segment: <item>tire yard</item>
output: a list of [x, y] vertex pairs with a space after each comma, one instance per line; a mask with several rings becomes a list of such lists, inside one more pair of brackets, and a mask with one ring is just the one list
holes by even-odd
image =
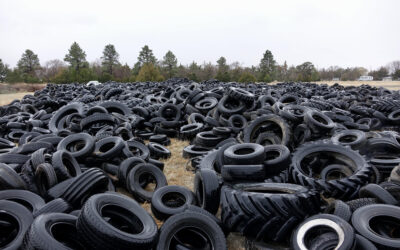
[[50, 84], [31, 94], [17, 95], [13, 101], [2, 101], [0, 108], [0, 248], [13, 249], [236, 249], [400, 249], [400, 91], [370, 85], [350, 86], [297, 82], [272, 84], [221, 82], [214, 79], [199, 83], [183, 78], [173, 78], [163, 82], [108, 83], [100, 84]]

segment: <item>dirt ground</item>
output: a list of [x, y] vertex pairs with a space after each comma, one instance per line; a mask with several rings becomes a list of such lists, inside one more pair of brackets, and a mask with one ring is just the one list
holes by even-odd
[[[185, 168], [188, 161], [182, 157], [182, 149], [190, 143], [187, 141], [182, 141], [175, 139], [171, 139], [172, 144], [168, 147], [172, 154], [171, 158], [164, 160], [165, 166], [164, 171], [169, 185], [178, 185], [187, 187], [193, 191], [193, 186], [194, 174]], [[400, 81], [386, 82], [369, 82], [353, 81], [351, 82], [338, 82], [340, 84], [347, 86], [358, 86], [367, 83], [374, 86], [381, 86], [393, 90], [400, 90]], [[235, 234], [230, 234], [227, 241], [228, 249], [233, 250], [244, 250], [244, 238]], [[4, 105], [8, 104], [15, 99], [20, 99], [27, 94], [33, 94], [33, 92], [20, 92], [22, 93], [4, 94], [0, 94], [0, 105]], [[150, 205], [148, 202], [147, 204], [143, 204], [143, 207], [151, 214]], [[320, 82], [323, 83], [327, 83], [328, 85], [332, 85], [337, 82], [332, 81], [333, 82]], [[118, 190], [122, 193], [128, 194], [123, 190]], [[157, 221], [158, 226], [162, 224], [160, 221]]]

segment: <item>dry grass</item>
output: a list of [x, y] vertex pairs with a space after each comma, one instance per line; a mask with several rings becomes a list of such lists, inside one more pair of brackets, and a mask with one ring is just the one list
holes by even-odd
[[15, 83], [11, 84], [7, 83], [0, 83], [0, 94], [14, 93], [23, 92], [34, 92], [41, 89], [45, 87], [47, 85], [44, 83], [37, 84], [19, 83]]
[[21, 93], [5, 94], [0, 94], [0, 106], [9, 104], [11, 102], [16, 99], [22, 99], [23, 97], [24, 96], [28, 94], [34, 94], [31, 92], [19, 92]]

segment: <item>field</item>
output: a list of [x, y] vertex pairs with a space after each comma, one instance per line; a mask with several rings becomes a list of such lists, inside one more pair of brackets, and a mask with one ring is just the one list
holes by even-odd
[[[168, 147], [172, 154], [171, 158], [164, 160], [165, 166], [164, 172], [167, 178], [169, 185], [178, 185], [187, 187], [193, 190], [193, 185], [194, 173], [187, 168], [188, 160], [182, 157], [182, 149], [190, 143], [187, 141], [182, 141], [175, 139], [171, 139], [172, 143]], [[350, 82], [338, 82], [340, 84], [346, 86], [358, 86], [367, 83], [374, 86], [381, 86], [393, 90], [400, 90], [400, 81], [386, 82], [370, 82], [352, 81]], [[244, 244], [244, 238], [234, 234], [230, 234], [227, 241], [228, 245], [228, 249], [233, 249], [238, 250], [245, 249]], [[0, 105], [5, 105], [16, 99], [20, 99], [27, 94], [33, 94], [33, 92], [18, 92], [20, 93], [0, 94]], [[143, 204], [143, 206], [147, 211], [151, 212], [149, 203]], [[321, 82], [330, 85], [332, 85], [337, 82]], [[117, 190], [128, 195], [125, 190]], [[157, 221], [157, 224], [161, 225], [161, 222]], [[42, 88], [44, 85], [41, 85]]]

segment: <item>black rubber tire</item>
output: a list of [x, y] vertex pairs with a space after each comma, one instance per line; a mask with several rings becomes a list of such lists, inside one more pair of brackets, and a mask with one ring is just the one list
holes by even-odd
[[6, 164], [0, 163], [0, 190], [15, 189], [27, 189], [27, 185], [15, 171], [15, 170]]
[[239, 232], [245, 236], [261, 241], [280, 241], [287, 237], [295, 226], [305, 218], [311, 215], [318, 213], [320, 209], [320, 197], [318, 192], [299, 185], [278, 183], [255, 183], [253, 184], [238, 184], [231, 186], [226, 185], [222, 187], [221, 194], [221, 218], [224, 224], [230, 231]]
[[2, 232], [2, 237], [7, 238], [2, 242], [1, 249], [17, 250], [21, 247], [23, 240], [25, 234], [31, 224], [33, 220], [33, 217], [31, 213], [27, 208], [20, 204], [12, 201], [4, 200], [0, 200], [0, 204], [2, 221], [7, 222], [13, 224], [13, 227], [17, 229], [17, 231], [13, 236], [11, 231], [10, 235], [6, 236], [6, 232]]
[[[334, 249], [343, 250], [352, 249], [355, 239], [355, 234], [354, 230], [349, 223], [337, 216], [329, 214], [318, 214], [320, 215], [315, 215], [308, 218], [301, 223], [293, 233], [291, 239], [291, 246], [294, 250], [307, 249], [311, 247], [307, 244], [311, 244], [312, 239], [314, 239], [324, 232], [333, 232], [341, 240], [337, 240], [337, 244]], [[327, 243], [331, 244], [333, 240], [332, 241], [331, 237]]]
[[220, 188], [218, 176], [214, 170], [206, 169], [199, 169], [196, 173], [194, 180], [194, 191], [197, 199], [197, 203], [198, 203], [200, 207], [214, 215], [216, 214], [219, 208], [220, 198]]
[[352, 212], [350, 206], [348, 205], [344, 202], [340, 200], [336, 200], [332, 202], [325, 208], [324, 213], [336, 215], [337, 216], [348, 222], [351, 218]]
[[193, 192], [186, 188], [181, 186], [176, 186], [172, 185], [170, 186], [166, 186], [159, 188], [155, 190], [151, 199], [151, 210], [154, 216], [159, 220], [163, 221], [172, 216], [176, 214], [181, 213], [186, 209], [186, 205], [192, 205], [196, 204], [196, 200]]
[[59, 250], [80, 249], [85, 249], [83, 245], [81, 245], [78, 233], [77, 234], [76, 225], [77, 217], [72, 215], [60, 213], [50, 213], [39, 216], [35, 219], [26, 234], [24, 238], [22, 249], [25, 250], [37, 249], [46, 250], [61, 249]]
[[195, 144], [200, 146], [207, 147], [212, 148], [210, 147], [215, 147], [218, 143], [224, 139], [224, 138], [218, 135], [216, 135], [210, 131], [204, 131], [206, 132], [201, 132], [197, 134], [195, 140]]
[[[387, 248], [400, 249], [400, 239], [394, 235], [390, 236], [390, 233], [393, 233], [393, 227], [391, 230], [390, 227], [394, 225], [397, 230], [399, 228], [400, 214], [400, 207], [395, 206], [391, 205], [381, 204], [375, 204], [362, 207], [354, 211], [352, 218], [352, 222], [353, 226], [358, 233], [378, 246], [378, 248]], [[382, 235], [375, 230], [376, 227], [378, 222], [382, 224], [387, 224], [383, 226], [386, 235]], [[376, 219], [372, 221], [374, 218], [378, 218], [381, 217], [385, 217], [385, 219]]]
[[61, 196], [61, 198], [65, 199], [68, 203], [72, 205], [73, 208], [80, 208], [87, 198], [91, 195], [97, 193], [106, 191], [109, 183], [109, 177], [101, 170], [97, 168], [91, 168], [80, 175], [74, 178], [74, 180], [68, 185], [66, 189]]
[[359, 208], [369, 205], [376, 204], [378, 204], [378, 202], [376, 198], [359, 198], [357, 199], [351, 200], [345, 203], [350, 206], [350, 208], [352, 212], [353, 212]]
[[125, 186], [128, 175], [131, 169], [133, 168], [140, 163], [144, 163], [146, 162], [142, 159], [138, 157], [130, 157], [121, 162], [121, 163], [118, 169], [118, 179], [121, 183], [124, 187]]
[[305, 113], [304, 120], [306, 124], [310, 127], [313, 132], [317, 133], [322, 132], [322, 133], [327, 132], [333, 129], [335, 125], [335, 123], [326, 115], [319, 111], [315, 110], [310, 110]]
[[60, 120], [68, 115], [73, 113], [77, 113], [82, 114], [83, 112], [83, 104], [81, 103], [71, 103], [59, 109], [51, 118], [48, 125], [50, 131], [54, 132], [52, 133], [57, 133], [58, 131], [57, 127]]
[[[328, 141], [318, 141], [311, 143], [305, 144], [297, 149], [292, 156], [292, 162], [289, 169], [294, 182], [306, 186], [310, 186], [315, 189], [320, 191], [327, 197], [333, 197], [338, 199], [347, 200], [354, 198], [358, 195], [359, 188], [368, 182], [372, 170], [363, 157], [357, 152], [343, 146], [334, 144]], [[353, 171], [352, 175], [347, 177], [331, 180], [325, 180], [309, 176], [309, 173], [303, 168], [302, 161], [308, 157], [313, 156], [318, 156], [318, 154], [326, 155], [330, 155], [335, 158], [335, 163], [343, 164], [350, 167]]]
[[208, 216], [216, 222], [222, 230], [224, 233], [227, 237], [230, 232], [229, 231], [222, 222], [221, 220], [214, 215], [202, 208], [194, 205], [186, 205], [186, 210], [184, 211], [191, 211], [189, 212], [199, 213]]
[[56, 174], [52, 165], [48, 163], [42, 163], [37, 166], [35, 173], [35, 180], [36, 184], [39, 194], [43, 197], [51, 187], [55, 186], [58, 182]]
[[[163, 172], [158, 168], [152, 164], [146, 163], [142, 163], [137, 165], [129, 172], [127, 182], [127, 188], [132, 195], [134, 196], [137, 201], [142, 202], [146, 201], [150, 202], [153, 194], [155, 190], [164, 186], [168, 185], [166, 178]], [[142, 187], [144, 181], [144, 186], [146, 186], [150, 181], [154, 181], [156, 185], [154, 191], [149, 191], [145, 190], [143, 186]]]
[[106, 108], [106, 109], [110, 114], [113, 113], [117, 113], [121, 114], [125, 116], [129, 116], [131, 113], [131, 111], [129, 107], [125, 104], [120, 102], [114, 101], [107, 101], [99, 104], [99, 106]]
[[265, 159], [264, 147], [258, 144], [252, 143], [245, 143], [233, 145], [224, 150], [224, 164], [229, 165], [233, 164], [238, 165], [244, 164], [251, 165], [262, 164]]
[[255, 96], [254, 94], [243, 89], [242, 88], [230, 87], [227, 93], [229, 97], [236, 99], [242, 100], [247, 103], [252, 102], [255, 100]]
[[356, 150], [361, 148], [366, 145], [367, 140], [365, 132], [358, 130], [343, 130], [333, 135], [332, 140], [332, 142], [336, 144], [340, 144], [346, 146], [350, 146], [351, 148]]
[[54, 169], [57, 176], [58, 182], [60, 182], [70, 178], [78, 175], [81, 174], [81, 170], [79, 165], [75, 158], [68, 152], [64, 150], [57, 150], [52, 156], [52, 161], [51, 161]]
[[72, 208], [65, 200], [61, 198], [57, 198], [49, 202], [33, 213], [34, 218], [35, 218], [42, 214], [51, 213], [69, 213], [72, 209]]
[[105, 113], [96, 113], [83, 118], [80, 122], [80, 126], [81, 130], [85, 130], [90, 128], [90, 126], [97, 123], [106, 124], [113, 124], [115, 121], [115, 119], [113, 115]]
[[0, 200], [7, 200], [11, 201], [16, 202], [26, 207], [30, 212], [34, 213], [39, 210], [39, 209], [45, 205], [45, 200], [44, 202], [43, 198], [36, 194], [26, 190], [14, 190], [10, 189], [8, 190], [0, 191]]
[[150, 156], [150, 152], [148, 147], [142, 143], [136, 140], [125, 141], [127, 143], [129, 150], [134, 154], [132, 155], [140, 158], [144, 160], [147, 160]]
[[[57, 150], [65, 150], [72, 154], [71, 155], [77, 159], [82, 159], [92, 154], [95, 148], [95, 143], [94, 138], [90, 135], [86, 133], [80, 133], [76, 134], [73, 134], [66, 137], [62, 140], [60, 142], [57, 147]], [[78, 150], [75, 150], [69, 146], [72, 144], [77, 144], [82, 143], [83, 141], [84, 146]]]
[[263, 164], [264, 164], [266, 175], [269, 176], [276, 175], [285, 170], [288, 169], [291, 161], [289, 149], [286, 146], [282, 145], [269, 145], [264, 147], [265, 156], [266, 158]]
[[354, 250], [378, 250], [376, 246], [370, 241], [364, 237], [358, 234], [355, 234], [355, 243]]
[[184, 139], [191, 139], [195, 137], [200, 132], [201, 132], [204, 126], [204, 124], [200, 123], [191, 123], [186, 125], [185, 125], [180, 128], [180, 134], [183, 140]]
[[121, 137], [111, 136], [113, 137], [108, 137], [100, 140], [96, 142], [94, 151], [96, 156], [100, 158], [101, 159], [106, 160], [111, 159], [120, 155], [125, 146], [126, 145]]
[[260, 164], [256, 165], [223, 165], [221, 169], [221, 175], [224, 181], [230, 182], [235, 181], [246, 181], [244, 180], [253, 181], [261, 181], [265, 179], [266, 175], [264, 165]]
[[291, 140], [292, 135], [290, 127], [286, 121], [280, 117], [276, 115], [265, 115], [255, 119], [243, 130], [243, 140], [245, 143], [254, 142], [256, 141], [258, 134], [268, 131], [272, 128], [272, 129], [280, 134], [281, 140], [281, 144], [288, 146]]
[[[98, 249], [102, 250], [117, 249], [144, 249], [152, 249], [156, 244], [158, 235], [157, 226], [153, 218], [135, 201], [123, 195], [109, 192], [111, 193], [99, 194], [90, 197], [83, 207], [77, 221], [77, 228], [79, 233], [83, 239], [84, 244], [90, 249]], [[120, 230], [121, 224], [129, 227], [130, 231], [126, 232]], [[111, 218], [108, 222], [104, 217]], [[112, 222], [115, 217], [116, 221]]]
[[158, 143], [150, 142], [149, 141], [148, 146], [150, 153], [151, 158], [157, 159], [166, 159], [170, 157], [171, 155], [171, 153], [169, 149]]
[[367, 184], [360, 189], [359, 193], [359, 197], [362, 198], [376, 198], [380, 204], [381, 203], [391, 205], [397, 205], [399, 202], [386, 190], [380, 186], [376, 184]]
[[[211, 249], [220, 249], [222, 250], [227, 249], [225, 236], [222, 230], [214, 220], [205, 215], [198, 213], [192, 212], [190, 210], [170, 217], [160, 228], [160, 235], [158, 244], [156, 249], [161, 250], [174, 249], [174, 247], [180, 243], [189, 247], [190, 250], [194, 246], [207, 246], [204, 241], [208, 242]], [[184, 235], [188, 234], [187, 237], [183, 237], [178, 234], [182, 230], [191, 230], [188, 232], [180, 234]], [[202, 237], [200, 237], [198, 232], [201, 232]]]

